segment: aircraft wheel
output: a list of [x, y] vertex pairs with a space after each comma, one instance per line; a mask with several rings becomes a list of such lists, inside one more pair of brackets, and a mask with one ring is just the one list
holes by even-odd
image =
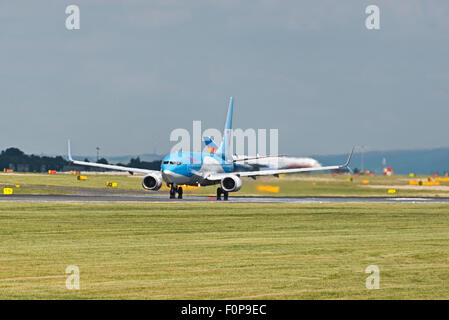
[[182, 199], [183, 197], [183, 189], [182, 187], [178, 187], [177, 190], [178, 195], [178, 199]]
[[226, 202], [228, 199], [229, 193], [225, 191], [223, 192], [224, 196], [223, 198]]
[[221, 196], [222, 192], [223, 192], [221, 188], [217, 188], [217, 196], [216, 200], [221, 200]]
[[172, 184], [170, 191], [170, 199], [175, 199], [176, 197], [176, 190], [174, 186]]

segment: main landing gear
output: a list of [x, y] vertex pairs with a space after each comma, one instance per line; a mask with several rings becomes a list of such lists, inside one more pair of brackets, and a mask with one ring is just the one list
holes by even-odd
[[218, 189], [217, 187], [217, 196], [216, 200], [221, 200], [221, 196], [223, 193], [223, 200], [227, 201], [228, 199], [228, 192], [223, 190], [220, 186]]
[[170, 199], [174, 199], [176, 198], [176, 194], [178, 194], [178, 199], [182, 199], [183, 197], [183, 191], [182, 187], [177, 187], [173, 185], [171, 185], [170, 192]]

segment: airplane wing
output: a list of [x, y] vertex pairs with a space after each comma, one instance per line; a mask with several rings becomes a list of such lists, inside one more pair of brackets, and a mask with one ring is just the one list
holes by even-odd
[[[234, 162], [238, 162], [245, 161], [243, 162], [249, 161], [262, 159], [273, 158], [277, 158], [273, 156], [255, 156], [257, 157], [253, 157], [235, 158], [231, 161]], [[276, 157], [285, 157], [285, 155], [280, 155]]]
[[279, 169], [269, 170], [251, 171], [247, 171], [227, 173], [211, 173], [205, 176], [204, 178], [211, 181], [215, 181], [220, 180], [228, 176], [233, 175], [241, 177], [247, 177], [266, 176], [284, 174], [297, 173], [318, 171], [331, 170], [335, 170], [347, 168], [349, 164], [353, 154], [354, 148], [353, 148], [345, 164], [341, 165], [329, 166], [318, 167], [306, 168]]
[[121, 166], [104, 164], [94, 163], [83, 161], [78, 161], [73, 159], [71, 154], [71, 150], [70, 139], [68, 142], [68, 158], [70, 162], [77, 165], [86, 166], [97, 167], [111, 170], [120, 171], [124, 171], [128, 172], [132, 174], [135, 173], [143, 174], [156, 173], [154, 172], [160, 173], [160, 171], [151, 170], [147, 169], [135, 168]]

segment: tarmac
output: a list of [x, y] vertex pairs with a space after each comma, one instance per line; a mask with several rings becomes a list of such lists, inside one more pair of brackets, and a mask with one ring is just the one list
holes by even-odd
[[[167, 195], [136, 195], [122, 194], [64, 195], [23, 194], [14, 194], [10, 195], [0, 195], [0, 202], [44, 202], [63, 203], [67, 202], [82, 203], [100, 203], [121, 202], [125, 203], [160, 202], [166, 203], [181, 202], [218, 202], [215, 197], [197, 196], [185, 196], [184, 199], [168, 199]], [[449, 204], [449, 198], [441, 197], [257, 197], [259, 196], [250, 197], [230, 196], [228, 201], [222, 201], [220, 202], [241, 203], [341, 203], [428, 203]]]

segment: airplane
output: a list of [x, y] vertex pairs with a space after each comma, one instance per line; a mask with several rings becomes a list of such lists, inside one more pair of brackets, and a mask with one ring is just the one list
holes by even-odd
[[322, 165], [316, 160], [312, 158], [302, 158], [282, 156], [270, 156], [252, 159], [251, 159], [244, 155], [233, 155], [233, 160], [238, 160], [248, 158], [248, 159], [245, 163], [246, 166], [253, 169], [253, 170], [258, 168], [259, 170], [274, 169], [304, 168], [318, 168]]
[[159, 190], [164, 182], [170, 189], [170, 199], [175, 199], [177, 194], [179, 199], [183, 199], [183, 185], [192, 186], [200, 186], [221, 185], [217, 188], [216, 197], [217, 200], [221, 200], [222, 194], [224, 200], [228, 200], [229, 192], [236, 192], [240, 190], [242, 186], [242, 177], [250, 177], [254, 179], [258, 176], [278, 176], [281, 174], [285, 174], [331, 170], [339, 170], [348, 168], [354, 149], [350, 153], [346, 162], [342, 165], [325, 166], [301, 168], [294, 168], [259, 170], [242, 170], [241, 162], [262, 158], [262, 157], [234, 159], [230, 153], [230, 139], [232, 138], [233, 96], [230, 100], [225, 124], [223, 138], [219, 147], [211, 152], [178, 152], [169, 154], [163, 158], [160, 171], [106, 164], [94, 163], [83, 161], [77, 161], [72, 158], [70, 140], [68, 142], [68, 157], [69, 161], [76, 165], [96, 167], [112, 170], [126, 171], [132, 174], [136, 173], [145, 175], [142, 180], [142, 187], [147, 190], [154, 191]]
[[[277, 169], [300, 168], [304, 168], [321, 167], [321, 165], [316, 159], [305, 157], [272, 156], [268, 156], [260, 157], [258, 154], [256, 158], [251, 158], [245, 155], [239, 155], [235, 154], [231, 156], [233, 160], [246, 160], [245, 163], [246, 168], [251, 169], [257, 169], [261, 170], [268, 169]], [[209, 153], [213, 153], [219, 148], [211, 137], [204, 136], [204, 140], [205, 144]]]

